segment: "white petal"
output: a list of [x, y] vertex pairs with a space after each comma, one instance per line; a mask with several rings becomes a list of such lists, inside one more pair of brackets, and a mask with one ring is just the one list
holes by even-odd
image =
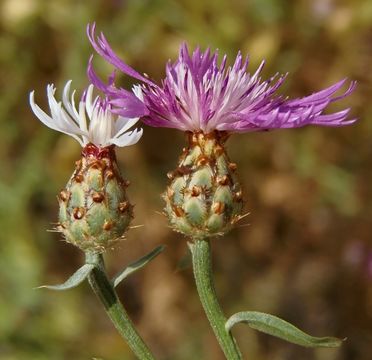
[[52, 117], [54, 121], [59, 127], [61, 130], [68, 131], [69, 134], [81, 135], [85, 133], [80, 129], [79, 124], [79, 119], [77, 119], [77, 122], [70, 116], [62, 106], [62, 102], [57, 102], [54, 96], [56, 90], [53, 85], [48, 85], [47, 89], [47, 93], [49, 105], [51, 112]]
[[111, 114], [107, 110], [103, 110], [99, 105], [99, 102], [96, 102], [96, 107], [94, 108], [89, 128], [89, 134], [91, 141], [95, 144], [99, 146], [106, 146], [110, 144], [110, 139], [112, 136], [112, 132], [113, 122]]
[[52, 118], [45, 113], [34, 101], [34, 92], [33, 90], [30, 94], [30, 104], [32, 109], [34, 113], [39, 119], [43, 124], [52, 129], [66, 134], [71, 136], [76, 140], [83, 146], [83, 144], [81, 140], [75, 133], [71, 132], [58, 122], [57, 122]]
[[126, 118], [119, 116], [115, 122], [115, 137], [120, 135], [129, 129], [133, 126], [138, 122], [139, 118]]
[[79, 121], [80, 129], [86, 133], [87, 135], [88, 133], [88, 127], [87, 122], [85, 108], [86, 110], [85, 104], [84, 102], [80, 102], [79, 105]]
[[140, 139], [141, 138], [143, 133], [143, 129], [136, 129], [131, 132], [124, 133], [124, 134], [116, 138], [111, 139], [111, 143], [116, 145], [120, 147], [128, 146], [136, 144]]
[[79, 123], [80, 120], [79, 115], [76, 109], [74, 98], [75, 93], [75, 89], [71, 94], [71, 98], [69, 101], [70, 88], [72, 80], [69, 80], [66, 84], [63, 91], [62, 101], [65, 108], [69, 114], [75, 121], [75, 122]]
[[88, 88], [86, 92], [85, 100], [86, 106], [86, 110], [89, 118], [91, 118], [93, 113], [94, 108], [93, 93], [94, 86], [91, 83]]
[[141, 86], [139, 85], [133, 85], [132, 90], [135, 95], [139, 100], [143, 101], [144, 99], [144, 98]]
[[34, 98], [34, 91], [32, 91], [29, 96], [30, 105], [34, 113], [39, 119], [40, 121], [51, 129], [59, 131], [59, 129], [53, 121], [53, 119], [49, 116], [35, 103]]

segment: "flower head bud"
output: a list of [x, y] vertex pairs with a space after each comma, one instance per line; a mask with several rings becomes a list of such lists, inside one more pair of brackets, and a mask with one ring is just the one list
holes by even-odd
[[101, 252], [110, 247], [123, 237], [132, 219], [132, 207], [126, 195], [126, 187], [130, 184], [122, 178], [119, 171], [114, 150], [114, 146], [128, 146], [136, 143], [142, 137], [142, 129], [136, 129], [128, 131], [146, 111], [141, 102], [135, 95], [129, 96], [126, 101], [129, 116], [137, 116], [131, 118], [116, 115], [111, 112], [111, 106], [108, 102], [107, 98], [93, 97], [93, 85], [90, 85], [83, 95], [78, 107], [75, 106], [74, 91], [70, 98], [70, 80], [64, 88], [62, 102], [57, 102], [54, 95], [56, 90], [52, 84], [47, 87], [48, 100], [51, 116], [45, 113], [34, 101], [34, 93], [30, 93], [30, 104], [35, 114], [44, 124], [53, 129], [70, 135], [80, 143], [83, 148], [82, 153], [82, 158], [76, 162], [76, 169], [66, 186], [60, 193], [58, 197], [59, 207], [59, 223], [57, 228], [64, 236], [67, 241], [86, 251]]
[[176, 170], [168, 174], [170, 182], [163, 196], [166, 202], [165, 212], [173, 229], [193, 238], [209, 237], [217, 235], [222, 235], [231, 229], [234, 224], [240, 219], [243, 206], [242, 193], [236, 174], [236, 164], [231, 162], [226, 153], [224, 146], [228, 136], [225, 132], [215, 131], [206, 135], [202, 132], [188, 133], [189, 144], [182, 155]]
[[59, 222], [58, 229], [64, 236], [66, 240], [84, 250], [102, 251], [110, 247], [122, 238], [129, 225], [132, 218], [132, 207], [126, 195], [126, 188], [129, 184], [121, 176], [117, 164], [113, 146], [100, 148], [93, 144], [88, 144], [83, 149], [81, 159], [76, 162], [76, 169], [66, 186], [60, 193], [58, 197], [59, 207]]

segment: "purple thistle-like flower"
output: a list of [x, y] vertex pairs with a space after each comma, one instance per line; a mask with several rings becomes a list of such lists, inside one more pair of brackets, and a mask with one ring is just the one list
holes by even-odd
[[[354, 90], [356, 83], [352, 81], [347, 90], [337, 97], [336, 94], [346, 82], [346, 78], [323, 90], [303, 98], [289, 99], [275, 93], [285, 80], [286, 76], [277, 74], [267, 80], [262, 80], [260, 74], [264, 65], [264, 60], [253, 75], [247, 72], [248, 59], [244, 59], [239, 52], [232, 66], [226, 66], [226, 54], [218, 65], [218, 52], [211, 53], [209, 48], [203, 52], [198, 48], [190, 55], [185, 43], [181, 45], [177, 61], [166, 64], [166, 76], [159, 86], [123, 62], [113, 51], [102, 33], [96, 38], [94, 25], [88, 25], [87, 31], [89, 39], [97, 53], [107, 61], [126, 74], [142, 82], [141, 89], [143, 100], [150, 113], [142, 119], [149, 126], [175, 128], [185, 131], [210, 133], [214, 131], [241, 132], [300, 127], [311, 124], [327, 126], [340, 126], [352, 124], [356, 119], [347, 119], [350, 108], [330, 114], [323, 113], [328, 105], [347, 96]], [[105, 84], [95, 74], [90, 60], [88, 68], [88, 75], [93, 84], [106, 93], [115, 112], [121, 115], [127, 111], [123, 105], [132, 93], [120, 88], [116, 88], [113, 83]], [[137, 97], [139, 97], [139, 88], [137, 88]]]

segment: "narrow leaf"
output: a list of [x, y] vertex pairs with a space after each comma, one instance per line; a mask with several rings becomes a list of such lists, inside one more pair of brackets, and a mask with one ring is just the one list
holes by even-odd
[[306, 347], [337, 347], [341, 345], [343, 340], [333, 337], [314, 337], [307, 334], [291, 324], [275, 316], [269, 314], [258, 312], [240, 312], [235, 314], [229, 318], [225, 325], [226, 330], [230, 331], [233, 326], [238, 323], [247, 323], [252, 328], [295, 344]]
[[91, 264], [85, 264], [75, 272], [65, 283], [58, 285], [44, 285], [37, 288], [45, 288], [47, 289], [59, 291], [71, 289], [78, 286], [80, 284], [86, 279], [89, 274], [93, 269], [95, 265]]
[[126, 278], [133, 273], [139, 270], [145, 266], [165, 249], [165, 245], [160, 245], [153, 250], [149, 253], [138, 260], [130, 264], [123, 270], [116, 275], [111, 281], [114, 287], [116, 287]]

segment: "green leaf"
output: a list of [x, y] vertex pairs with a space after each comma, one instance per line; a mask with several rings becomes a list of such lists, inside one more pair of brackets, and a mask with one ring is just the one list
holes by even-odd
[[126, 278], [133, 273], [139, 270], [145, 266], [165, 249], [165, 245], [160, 245], [153, 250], [149, 253], [138, 260], [128, 265], [125, 269], [120, 272], [113, 278], [111, 282], [114, 287], [116, 287]]
[[249, 312], [240, 312], [235, 314], [229, 318], [225, 325], [226, 330], [230, 332], [232, 327], [236, 324], [241, 322], [246, 323], [252, 328], [295, 344], [306, 347], [337, 347], [341, 345], [343, 340], [333, 337], [314, 337], [307, 334], [291, 324], [275, 316], [269, 314], [258, 312]]
[[38, 287], [38, 289], [43, 288], [59, 291], [71, 289], [78, 286], [80, 284], [84, 281], [95, 266], [94, 264], [85, 264], [75, 272], [65, 283], [58, 285], [45, 285]]

